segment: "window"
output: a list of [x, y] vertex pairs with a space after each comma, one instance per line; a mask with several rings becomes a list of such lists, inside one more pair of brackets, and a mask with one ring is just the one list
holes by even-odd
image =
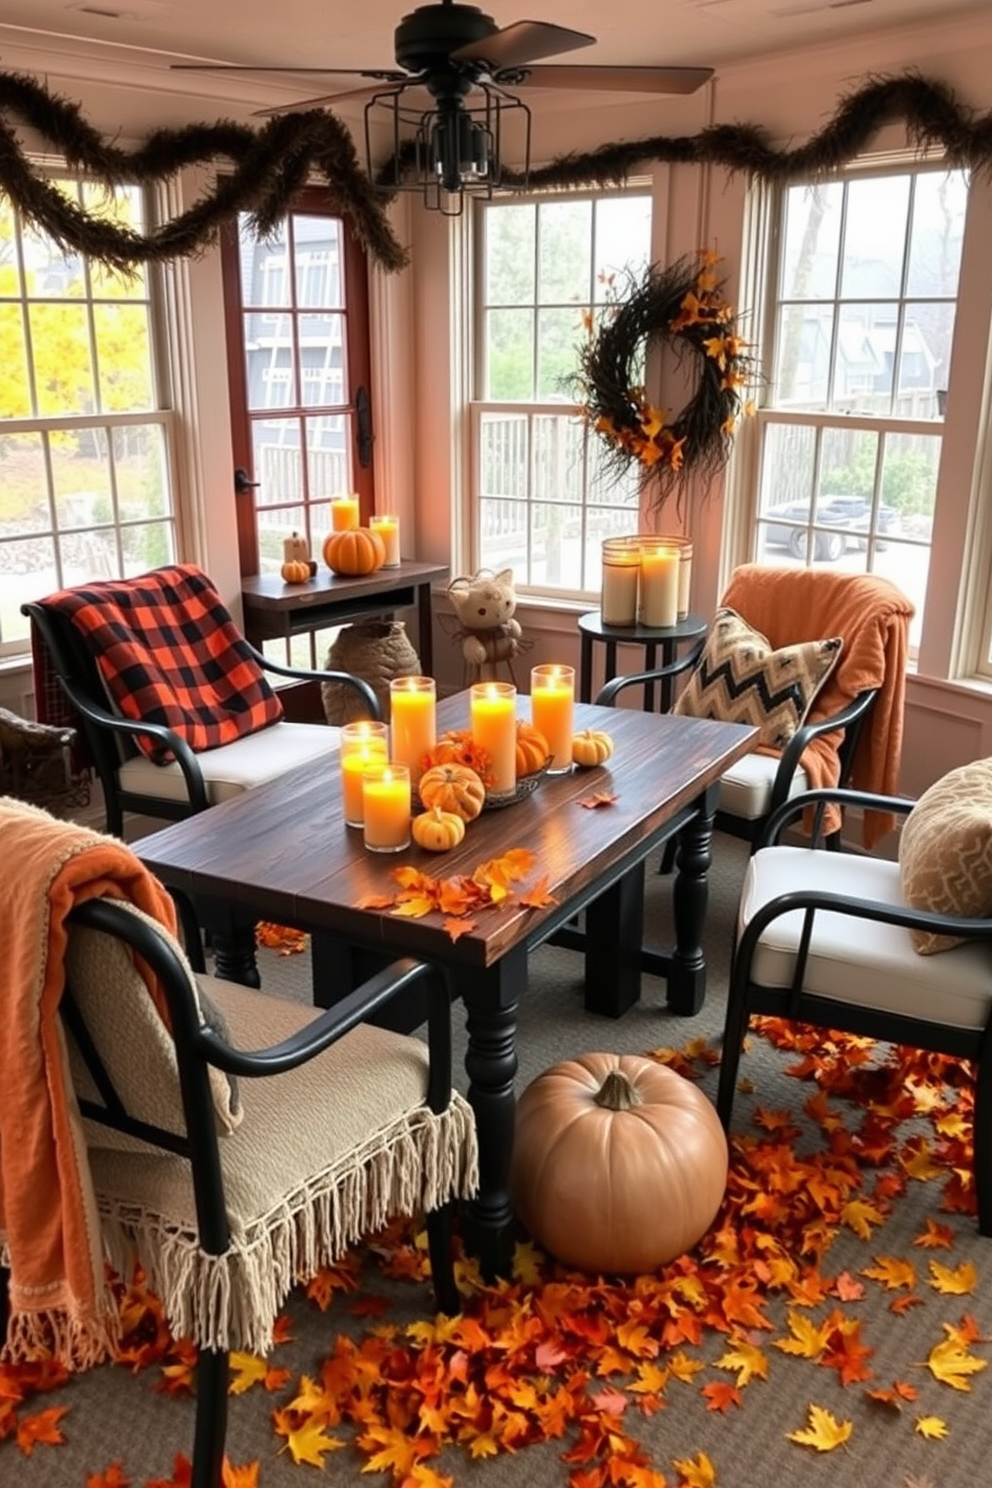
[[590, 318], [603, 311], [611, 276], [643, 270], [650, 257], [651, 199], [647, 191], [623, 194], [477, 202], [476, 343], [473, 414], [473, 567], [513, 568], [518, 589], [571, 597], [599, 594], [602, 539], [636, 529], [640, 486], [636, 472], [618, 480], [604, 472], [598, 439], [590, 437], [575, 412], [569, 381], [576, 370], [575, 352]]
[[[176, 535], [169, 461], [170, 415], [163, 407], [156, 372], [152, 277], [146, 269], [126, 278], [77, 253], [66, 254], [0, 196], [0, 655], [24, 653], [28, 645], [27, 621], [20, 613], [20, 603], [89, 580], [124, 577], [176, 559]], [[137, 187], [121, 185], [112, 192], [59, 174], [53, 178], [61, 191], [89, 213], [102, 213], [141, 232], [146, 226], [145, 197]]]
[[239, 216], [237, 233], [226, 236], [223, 251], [234, 461], [255, 483], [237, 493], [241, 573], [276, 573], [283, 559], [283, 540], [294, 531], [306, 537], [316, 558], [330, 527], [329, 502], [333, 495], [358, 491], [365, 521], [373, 510], [371, 414], [368, 403], [370, 359], [366, 260], [345, 223], [328, 204], [327, 191], [307, 190], [269, 238], [257, 239], [248, 215]]
[[760, 414], [760, 466], [754, 552], [760, 562], [822, 565], [878, 573], [893, 580], [915, 603], [914, 646], [923, 623], [969, 184], [966, 172], [920, 166], [784, 188], [778, 209], [778, 257], [769, 340], [771, 351], [768, 386]]

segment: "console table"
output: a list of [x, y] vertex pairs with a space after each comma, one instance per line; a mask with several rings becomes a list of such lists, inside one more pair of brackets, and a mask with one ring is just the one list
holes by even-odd
[[[708, 625], [703, 618], [690, 614], [671, 627], [650, 627], [638, 624], [628, 626], [606, 625], [603, 621], [599, 610], [579, 616], [578, 623], [581, 640], [579, 686], [579, 701], [592, 701], [592, 667], [594, 642], [605, 646], [604, 683], [617, 675], [617, 648], [620, 643], [639, 644], [645, 648], [644, 670], [652, 670], [658, 665], [657, 654], [661, 650], [661, 665], [668, 665], [677, 658], [679, 648], [693, 643], [705, 634]], [[672, 678], [661, 683], [661, 708], [664, 713], [670, 710], [672, 699]], [[644, 689], [644, 709], [652, 712], [654, 705], [654, 683], [647, 683]]]
[[265, 640], [282, 639], [416, 605], [418, 613], [418, 652], [425, 676], [433, 674], [431, 583], [447, 579], [450, 570], [444, 565], [404, 560], [396, 567], [361, 576], [338, 576], [323, 568], [305, 584], [286, 584], [278, 573], [243, 577], [241, 583], [245, 635], [252, 644], [260, 647]]

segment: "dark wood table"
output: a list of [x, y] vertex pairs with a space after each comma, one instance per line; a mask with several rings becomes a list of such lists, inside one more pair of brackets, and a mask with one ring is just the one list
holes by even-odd
[[[554, 936], [585, 950], [586, 1007], [616, 1017], [637, 1001], [643, 969], [667, 975], [669, 1008], [689, 1016], [703, 1005], [706, 972], [702, 944], [713, 819], [721, 774], [753, 746], [757, 731], [745, 726], [576, 704], [576, 726], [608, 729], [616, 743], [609, 765], [546, 778], [525, 802], [485, 813], [469, 826], [463, 845], [442, 857], [414, 847], [395, 856], [368, 853], [359, 831], [345, 827], [337, 769], [313, 763], [137, 841], [134, 849], [162, 880], [194, 901], [201, 923], [226, 945], [253, 934], [254, 921], [265, 918], [313, 933], [315, 985], [322, 1003], [344, 991], [373, 964], [407, 954], [442, 964], [464, 1005], [468, 1039], [465, 1063], [479, 1133], [481, 1189], [465, 1214], [464, 1235], [489, 1276], [504, 1270], [512, 1248], [513, 1215], [507, 1183], [514, 1124], [515, 1030], [518, 999], [526, 993], [528, 953]], [[453, 941], [437, 913], [415, 920], [360, 905], [363, 899], [396, 891], [391, 869], [411, 862], [435, 876], [469, 873], [481, 862], [523, 846], [537, 855], [531, 883], [544, 875], [555, 902], [540, 910], [515, 904], [477, 913], [473, 929]], [[674, 896], [676, 943], [671, 953], [643, 947], [644, 860], [677, 832], [679, 837]], [[468, 693], [460, 693], [438, 705], [439, 729], [468, 725]], [[616, 793], [610, 806], [588, 810], [579, 803], [600, 791]], [[237, 957], [229, 967], [215, 962], [217, 973], [239, 979]], [[519, 712], [529, 716], [529, 698], [519, 698]], [[585, 911], [582, 937], [574, 927], [580, 911]]]
[[259, 575], [242, 578], [241, 587], [246, 637], [259, 647], [265, 640], [282, 639], [416, 605], [418, 612], [418, 654], [425, 675], [433, 675], [431, 584], [448, 578], [447, 566], [403, 559], [396, 568], [383, 568], [367, 576], [340, 576], [321, 566], [316, 576], [305, 584], [287, 585], [279, 575]]

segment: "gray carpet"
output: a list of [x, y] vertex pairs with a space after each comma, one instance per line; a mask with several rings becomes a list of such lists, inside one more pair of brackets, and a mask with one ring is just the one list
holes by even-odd
[[[829, 1245], [821, 1269], [830, 1279], [846, 1273], [863, 1289], [863, 1296], [842, 1304], [833, 1295], [805, 1307], [777, 1296], [767, 1309], [775, 1330], [750, 1329], [741, 1336], [760, 1347], [768, 1363], [767, 1379], [753, 1379], [724, 1413], [710, 1408], [706, 1385], [734, 1383], [734, 1373], [716, 1364], [732, 1345], [711, 1327], [683, 1355], [705, 1366], [687, 1380], [669, 1379], [656, 1413], [641, 1412], [632, 1393], [616, 1423], [615, 1457], [631, 1455], [622, 1441], [638, 1443], [643, 1466], [614, 1478], [635, 1488], [717, 1483], [722, 1488], [756, 1488], [771, 1481], [849, 1488], [968, 1488], [988, 1480], [992, 1435], [992, 1369], [966, 1376], [967, 1391], [938, 1382], [924, 1365], [931, 1350], [967, 1314], [976, 1320], [970, 1352], [983, 1362], [992, 1359], [992, 1242], [978, 1238], [972, 1217], [938, 1212], [941, 1178], [910, 1182], [886, 1222], [864, 1240], [842, 1227]], [[744, 859], [742, 845], [723, 837], [717, 838], [707, 938], [710, 987], [703, 1012], [691, 1021], [672, 1017], [664, 1007], [664, 983], [647, 977], [640, 1004], [615, 1023], [583, 1010], [576, 954], [545, 947], [534, 956], [519, 1021], [519, 1089], [553, 1062], [594, 1048], [637, 1053], [698, 1039], [715, 1048], [722, 1029], [730, 934]], [[159, 1372], [101, 1368], [34, 1399], [24, 1411], [66, 1406], [60, 1425], [66, 1443], [22, 1453], [12, 1437], [0, 1442], [0, 1483], [6, 1488], [90, 1488], [86, 1478], [118, 1461], [134, 1485], [171, 1478], [175, 1454], [190, 1451], [191, 1404], [155, 1392]], [[430, 1316], [424, 1283], [386, 1275], [374, 1252], [364, 1254], [359, 1293], [338, 1293], [326, 1314], [297, 1294], [289, 1307], [291, 1341], [278, 1346], [270, 1362], [293, 1372], [287, 1386], [269, 1395], [258, 1385], [233, 1399], [228, 1452], [235, 1465], [260, 1460], [259, 1488], [290, 1488], [312, 1469], [294, 1465], [272, 1431], [271, 1412], [295, 1396], [302, 1375], [316, 1376], [340, 1335], [358, 1340], [380, 1323], [355, 1314], [355, 1303], [368, 1295], [389, 1299], [385, 1321], [399, 1326]], [[570, 1426], [563, 1437], [477, 1460], [457, 1445], [424, 1464], [451, 1483], [491, 1488], [541, 1484], [600, 1488], [605, 1479], [562, 1459], [579, 1434]], [[761, 1135], [751, 1119], [757, 1110], [787, 1113], [801, 1130], [796, 1146], [812, 1152], [822, 1140], [801, 1109], [812, 1087], [785, 1073], [796, 1057], [776, 1052], [765, 1039], [752, 1036], [741, 1074], [755, 1089], [738, 1097], [734, 1131]], [[817, 1324], [839, 1305], [860, 1322], [872, 1379], [843, 1385], [839, 1370], [781, 1351], [772, 1343], [789, 1337], [788, 1312]], [[786, 1434], [805, 1428], [811, 1403], [854, 1425], [847, 1444], [824, 1454], [792, 1443]], [[918, 1303], [899, 1313], [889, 1307], [900, 1294], [861, 1274], [881, 1257], [908, 1259], [916, 1266]], [[308, 996], [308, 958], [262, 952], [264, 984], [279, 995]], [[964, 1295], [942, 1295], [926, 1283], [932, 1259], [954, 1268], [970, 1260], [978, 1282]], [[355, 1480], [367, 1468], [347, 1426], [331, 1431], [346, 1443], [324, 1460], [332, 1481]], [[670, 883], [651, 872], [646, 892], [651, 941], [668, 941]], [[919, 1398], [898, 1408], [869, 1400], [867, 1389], [890, 1388], [897, 1379], [915, 1386]], [[953, 1249], [922, 1250], [914, 1244], [930, 1217], [953, 1232]], [[914, 1429], [917, 1417], [936, 1417], [947, 1423], [944, 1439], [926, 1440]], [[673, 1466], [702, 1452], [712, 1461], [715, 1480]], [[434, 1488], [434, 1480], [417, 1472], [405, 1477], [408, 1488]], [[699, 1084], [712, 1097], [716, 1073], [711, 1067]], [[628, 1317], [637, 1320], [636, 1287], [629, 1287]], [[455, 1057], [460, 1063], [465, 1041], [458, 1025]], [[622, 1380], [591, 1381], [592, 1394]]]

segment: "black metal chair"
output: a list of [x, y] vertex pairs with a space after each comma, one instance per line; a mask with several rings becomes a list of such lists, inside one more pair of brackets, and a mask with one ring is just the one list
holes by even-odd
[[[230, 1349], [268, 1350], [277, 1311], [295, 1279], [303, 1281], [393, 1214], [425, 1214], [437, 1308], [451, 1314], [461, 1307], [451, 1259], [450, 1204], [473, 1193], [477, 1183], [476, 1131], [470, 1107], [451, 1087], [450, 1002], [444, 979], [431, 966], [409, 959], [396, 961], [315, 1018], [312, 1008], [193, 975], [181, 949], [164, 928], [124, 901], [95, 897], [71, 910], [62, 1012], [74, 1085], [85, 1121], [87, 1155], [107, 1253], [119, 1270], [138, 1260], [164, 1304], [171, 1328], [199, 1344], [192, 1488], [218, 1488], [225, 1442]], [[367, 1025], [367, 1016], [416, 984], [424, 984], [430, 999], [428, 1044]], [[168, 1006], [170, 1038], [133, 959], [137, 955], [159, 980]], [[237, 1081], [224, 1098], [240, 1122], [219, 1134], [217, 1079]]]
[[[974, 1165], [980, 1233], [992, 1234], [992, 921], [909, 908], [902, 894], [899, 863], [861, 853], [818, 851], [815, 840], [809, 845], [782, 845], [778, 838], [801, 811], [830, 803], [905, 816], [913, 810], [913, 800], [848, 790], [817, 790], [795, 798], [773, 814], [759, 848], [750, 859], [742, 889], [727, 1007], [717, 1105], [725, 1129], [730, 1127], [742, 1047], [751, 1015], [764, 1014], [946, 1054], [975, 1064]], [[958, 936], [963, 943], [929, 956], [917, 953], [910, 933], [914, 931]]]
[[[222, 747], [196, 754], [185, 740], [163, 724], [131, 720], [114, 711], [94, 655], [68, 615], [42, 602], [30, 602], [21, 606], [42, 640], [59, 686], [67, 701], [86, 756], [97, 773], [104, 796], [107, 832], [123, 837], [126, 811], [169, 820], [181, 820], [227, 797], [280, 774], [306, 760], [337, 753], [338, 732], [323, 724], [280, 722]], [[295, 680], [337, 683], [357, 692], [372, 719], [382, 716], [375, 693], [366, 680], [345, 672], [296, 669], [272, 661], [246, 641], [242, 641], [260, 669]], [[137, 747], [138, 737], [162, 743], [175, 757], [170, 763], [156, 764]]]

